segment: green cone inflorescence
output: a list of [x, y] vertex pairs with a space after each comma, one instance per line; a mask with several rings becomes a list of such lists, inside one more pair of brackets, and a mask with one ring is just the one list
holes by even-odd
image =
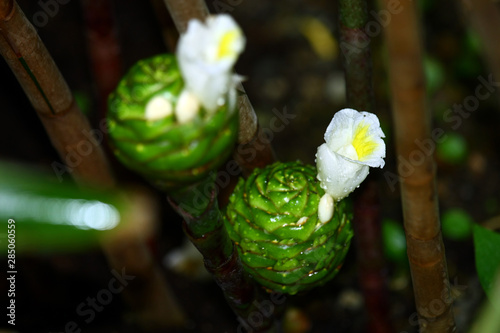
[[[209, 172], [221, 165], [231, 152], [237, 136], [238, 124], [237, 111], [229, 109], [227, 101], [214, 112], [207, 112], [202, 107], [190, 121], [180, 121], [176, 108], [184, 87], [184, 83], [175, 56], [168, 54], [163, 54], [148, 59], [142, 60], [135, 64], [124, 77], [109, 98], [108, 122], [111, 144], [117, 158], [129, 168], [141, 174], [158, 187], [165, 190], [179, 188], [200, 180], [207, 176]], [[149, 116], [149, 109], [155, 109]]]
[[245, 269], [261, 284], [268, 289], [280, 292], [292, 294], [323, 284], [335, 276], [342, 264], [349, 247], [353, 233], [350, 223], [351, 218], [344, 200], [336, 203], [333, 217], [323, 224], [318, 218], [318, 204], [324, 192], [316, 178], [317, 172], [315, 168], [298, 162], [291, 163], [276, 163], [263, 169], [256, 169], [246, 180], [240, 179], [231, 197], [226, 211], [225, 222], [229, 234], [235, 243]]

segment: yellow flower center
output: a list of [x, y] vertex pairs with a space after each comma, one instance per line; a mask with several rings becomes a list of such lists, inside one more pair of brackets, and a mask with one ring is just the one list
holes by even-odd
[[236, 30], [231, 30], [227, 32], [222, 36], [219, 47], [217, 57], [219, 59], [226, 57], [232, 57], [236, 56], [236, 53], [233, 46], [235, 41], [240, 37], [240, 33], [239, 31], [235, 29]]
[[354, 138], [352, 144], [355, 149], [358, 156], [359, 161], [363, 161], [367, 159], [375, 150], [379, 146], [373, 139], [373, 137], [368, 134], [369, 125], [365, 124], [362, 121], [355, 130], [354, 134]]

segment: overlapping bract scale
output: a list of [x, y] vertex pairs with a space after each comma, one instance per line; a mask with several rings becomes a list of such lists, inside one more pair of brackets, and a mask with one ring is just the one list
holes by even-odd
[[238, 128], [238, 119], [237, 112], [228, 109], [225, 103], [214, 113], [209, 113], [201, 109], [192, 121], [182, 123], [176, 122], [175, 113], [159, 118], [151, 119], [146, 116], [146, 105], [155, 97], [163, 98], [175, 108], [184, 85], [175, 56], [166, 53], [147, 59], [141, 60], [130, 69], [110, 96], [108, 101], [109, 111], [107, 117], [112, 148], [117, 158], [129, 168], [143, 175], [158, 187], [167, 190], [184, 186], [206, 177], [209, 172], [221, 165], [230, 153], [235, 142]]
[[318, 218], [318, 203], [324, 192], [316, 179], [316, 168], [297, 162], [290, 163], [276, 163], [263, 169], [256, 169], [246, 180], [240, 179], [230, 199], [225, 216], [225, 223], [229, 234], [237, 246], [243, 266], [259, 283], [270, 290], [292, 294], [323, 284], [335, 276], [342, 264], [350, 244], [352, 233], [349, 214], [344, 200], [337, 203], [332, 219], [323, 224]]

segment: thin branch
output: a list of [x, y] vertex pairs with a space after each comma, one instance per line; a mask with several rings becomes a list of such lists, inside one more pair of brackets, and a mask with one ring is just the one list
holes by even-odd
[[[361, 194], [357, 199], [355, 205], [355, 212], [353, 222], [356, 243], [358, 263], [358, 275], [365, 302], [366, 309], [368, 314], [367, 331], [380, 333], [394, 331], [388, 316], [388, 294], [386, 282], [387, 278], [387, 268], [382, 248], [381, 235], [381, 223], [378, 199], [378, 194], [373, 183], [368, 183], [363, 188]], [[346, 82], [347, 105], [360, 111], [375, 112], [372, 77], [372, 62], [370, 48], [370, 41], [364, 30], [368, 20], [366, 0], [340, 0], [339, 4], [340, 26], [340, 45], [343, 52]]]
[[[242, 267], [237, 250], [230, 238], [224, 226], [221, 213], [218, 206], [215, 190], [206, 193], [208, 188], [215, 189], [214, 177], [208, 177], [207, 179], [181, 190], [170, 193], [169, 203], [184, 219], [183, 229], [185, 233], [203, 256], [205, 265], [223, 292], [227, 302], [237, 316], [244, 321], [250, 319], [252, 313], [258, 313], [259, 309], [255, 305], [266, 301], [267, 295], [255, 285], [248, 273]], [[257, 325], [252, 325], [256, 332], [276, 332], [277, 324], [274, 319], [282, 309], [280, 307], [267, 316]]]
[[354, 205], [354, 214], [353, 223], [357, 248], [358, 272], [361, 288], [363, 293], [368, 315], [367, 332], [376, 333], [388, 333], [395, 331], [389, 319], [389, 303], [388, 299], [389, 295], [387, 288], [387, 267], [385, 258], [382, 251], [381, 218], [379, 198], [375, 182], [369, 182], [363, 186], [361, 192]]
[[92, 72], [96, 89], [96, 93], [99, 106], [99, 119], [105, 118], [107, 110], [107, 100], [108, 96], [115, 88], [121, 78], [123, 70], [121, 47], [119, 43], [117, 33], [118, 29], [113, 9], [113, 4], [111, 0], [94, 1], [90, 0], [80, 0], [85, 22], [87, 44]]
[[340, 46], [343, 56], [343, 63], [346, 75], [346, 92], [347, 102], [349, 106], [360, 111], [374, 112], [374, 98], [372, 76], [372, 63], [370, 47], [370, 39], [367, 35], [364, 30], [368, 20], [366, 0], [341, 0], [339, 3], [340, 27]]
[[[398, 158], [398, 167], [402, 198], [403, 211], [408, 253], [415, 297], [421, 332], [453, 332], [455, 328], [445, 252], [440, 227], [435, 175], [436, 169], [431, 149], [422, 151], [422, 142], [429, 142], [429, 145], [436, 144], [432, 141], [430, 129], [430, 117], [425, 94], [425, 83], [422, 60], [421, 32], [415, 3], [410, 1], [401, 2], [400, 12], [391, 16], [391, 23], [385, 28], [389, 57], [389, 77], [391, 85], [393, 114]], [[387, 7], [393, 5], [390, 0], [382, 2]]]

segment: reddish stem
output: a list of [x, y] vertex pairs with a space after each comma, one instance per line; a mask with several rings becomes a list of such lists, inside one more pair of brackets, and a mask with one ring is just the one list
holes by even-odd
[[107, 98], [116, 86], [121, 78], [123, 66], [121, 56], [121, 48], [117, 36], [117, 28], [113, 10], [112, 1], [108, 0], [95, 1], [87, 0], [81, 0], [85, 20], [86, 34], [91, 66], [98, 97], [99, 107], [99, 118], [104, 118], [107, 110]]
[[355, 239], [357, 247], [359, 280], [365, 299], [365, 304], [368, 314], [367, 332], [378, 333], [393, 332], [394, 330], [388, 318], [388, 295], [386, 283], [387, 279], [387, 269], [382, 247], [380, 205], [375, 182], [369, 182], [363, 186], [361, 194], [356, 200], [354, 208], [354, 221]]

